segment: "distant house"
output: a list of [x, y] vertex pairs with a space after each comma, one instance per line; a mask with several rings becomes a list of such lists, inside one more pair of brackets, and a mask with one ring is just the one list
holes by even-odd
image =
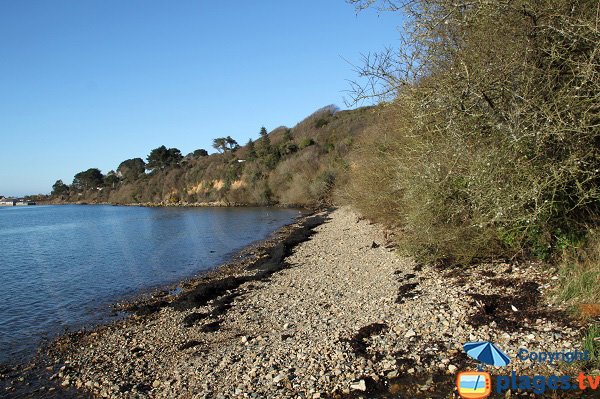
[[5, 198], [1, 198], [3, 199], [0, 199], [0, 206], [22, 206], [35, 205], [37, 204], [33, 201], [28, 201], [24, 199]]
[[2, 198], [0, 201], [0, 206], [14, 206], [16, 205], [18, 201], [17, 199], [9, 198]]

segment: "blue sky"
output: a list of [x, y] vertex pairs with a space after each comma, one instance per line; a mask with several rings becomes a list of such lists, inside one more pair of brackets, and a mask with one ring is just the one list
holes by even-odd
[[332, 103], [342, 107], [348, 80], [356, 77], [347, 60], [358, 64], [361, 54], [399, 44], [399, 14], [381, 14], [371, 10], [356, 14], [354, 8], [343, 0], [196, 1], [114, 0], [0, 0], [0, 178], [0, 194], [7, 196], [49, 192], [55, 180], [62, 179], [69, 184], [75, 173], [95, 166], [105, 173], [127, 158], [146, 157], [150, 150], [161, 145], [178, 148], [185, 154], [199, 148], [211, 149], [212, 138], [230, 135], [242, 143], [258, 136], [261, 125], [270, 130], [281, 125], [292, 126], [318, 108]]

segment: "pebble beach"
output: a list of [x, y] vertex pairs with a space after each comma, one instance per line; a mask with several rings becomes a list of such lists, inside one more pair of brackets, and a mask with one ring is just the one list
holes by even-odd
[[[543, 351], [566, 351], [580, 346], [581, 329], [560, 306], [553, 305], [549, 299], [557, 280], [553, 270], [536, 263], [497, 262], [461, 267], [421, 264], [399, 255], [396, 246], [381, 226], [370, 223], [346, 206], [317, 214], [290, 226], [263, 249], [249, 250], [243, 261], [227, 265], [204, 280], [189, 283], [181, 296], [172, 298], [157, 296], [126, 308], [135, 313], [128, 318], [94, 330], [62, 337], [48, 348], [45, 367], [52, 385], [91, 397], [116, 398], [440, 398], [456, 397], [455, 380], [458, 371], [475, 369], [478, 364], [463, 353], [462, 344], [471, 341], [493, 341], [514, 361], [501, 372], [552, 373], [560, 366], [517, 360], [517, 352], [522, 348]], [[290, 241], [288, 238], [299, 231], [304, 232]], [[47, 392], [48, 387], [40, 386], [39, 393]], [[486, 366], [491, 373], [500, 371]], [[210, 289], [204, 286], [210, 280]]]

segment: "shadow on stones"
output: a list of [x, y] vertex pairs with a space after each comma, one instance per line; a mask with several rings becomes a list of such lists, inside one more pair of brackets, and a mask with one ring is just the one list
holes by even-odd
[[[547, 319], [562, 325], [564, 321], [569, 319], [563, 312], [555, 310], [550, 311], [539, 306], [541, 299], [541, 294], [539, 291], [539, 284], [532, 281], [526, 281], [516, 285], [513, 289], [508, 288], [515, 283], [506, 286], [508, 291], [504, 295], [496, 294], [486, 294], [472, 293], [468, 295], [474, 300], [469, 304], [478, 310], [472, 315], [467, 320], [470, 325], [476, 328], [483, 326], [488, 326], [495, 321], [497, 329], [507, 332], [513, 332], [521, 330], [527, 331], [533, 329], [525, 325], [533, 323], [537, 319]], [[513, 310], [513, 305], [517, 311]]]
[[179, 350], [184, 350], [195, 347], [201, 345], [201, 342], [195, 340], [191, 340], [183, 344], [178, 347]]
[[407, 283], [400, 286], [398, 292], [397, 298], [395, 302], [398, 304], [403, 304], [406, 300], [410, 299], [414, 299], [418, 294], [420, 292], [414, 289], [418, 286], [418, 283]]
[[348, 339], [340, 339], [340, 342], [348, 343], [352, 351], [358, 356], [371, 359], [377, 362], [382, 355], [378, 353], [369, 353], [368, 349], [369, 347], [369, 341], [372, 336], [381, 334], [389, 329], [388, 325], [383, 323], [373, 323], [359, 329], [358, 332]]

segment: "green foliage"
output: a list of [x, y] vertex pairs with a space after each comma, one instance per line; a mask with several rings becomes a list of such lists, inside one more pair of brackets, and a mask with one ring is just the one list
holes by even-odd
[[577, 244], [569, 245], [564, 249], [559, 265], [560, 287], [556, 298], [571, 305], [577, 310], [578, 305], [589, 303], [594, 304], [600, 303], [600, 240], [596, 232], [590, 232], [584, 241], [579, 241]]
[[94, 189], [103, 185], [103, 181], [104, 177], [100, 170], [96, 168], [89, 168], [91, 169], [77, 173], [74, 177], [72, 188], [78, 191]]
[[292, 131], [292, 129], [287, 128], [284, 130], [283, 139], [282, 137], [283, 142], [288, 142], [293, 140]]
[[299, 148], [302, 149], [311, 146], [315, 144], [315, 142], [312, 138], [306, 137], [300, 141]]
[[589, 326], [583, 341], [583, 350], [587, 351], [590, 355], [590, 360], [589, 365], [591, 369], [596, 369], [600, 368], [600, 323], [595, 322], [597, 323], [593, 323]]
[[163, 145], [151, 151], [147, 158], [147, 163], [145, 167], [151, 171], [163, 170], [171, 166], [179, 164], [183, 158], [179, 149], [175, 148], [170, 148], [168, 149]]
[[314, 126], [318, 129], [328, 124], [328, 119], [324, 118], [320, 118], [316, 120]]
[[223, 137], [217, 138], [213, 140], [213, 148], [217, 149], [220, 153], [229, 152], [233, 152], [240, 148], [239, 144], [230, 136], [226, 136], [228, 137]]
[[[350, 187], [347, 194], [363, 211], [402, 229], [402, 247], [426, 261], [442, 258], [464, 264], [478, 257], [528, 255], [548, 259], [583, 236], [589, 227], [597, 225], [600, 214], [600, 157], [595, 149], [600, 142], [598, 125], [600, 81], [597, 77], [600, 57], [596, 7], [589, 2], [560, 0], [556, 1], [472, 2], [469, 7], [447, 0], [421, 0], [408, 3], [404, 9], [409, 23], [405, 40], [406, 57], [393, 64], [393, 55], [375, 57], [360, 72], [371, 79], [367, 85], [381, 89], [374, 95], [385, 96], [394, 93], [395, 101], [379, 108], [382, 116], [371, 137], [361, 139], [350, 167]], [[391, 70], [402, 71], [401, 75], [388, 75]], [[364, 98], [364, 91], [357, 91], [357, 99]]]
[[327, 202], [334, 187], [336, 180], [336, 172], [330, 169], [326, 169], [318, 173], [316, 177], [312, 183], [310, 188], [313, 196], [318, 202], [322, 204]]
[[279, 149], [280, 158], [287, 155], [291, 155], [299, 150], [299, 146], [292, 142], [283, 142]]
[[245, 147], [246, 148], [247, 160], [253, 160], [257, 158], [257, 154], [254, 141], [251, 139], [250, 138]]
[[130, 181], [134, 181], [143, 176], [145, 173], [146, 163], [140, 158], [134, 158], [123, 161], [118, 167], [117, 170], [117, 174], [121, 176], [125, 180]]
[[260, 138], [258, 142], [258, 146], [257, 153], [259, 157], [264, 159], [273, 156], [273, 150], [271, 144], [270, 138], [265, 127], [261, 127], [260, 132]]
[[[326, 107], [299, 123], [292, 130], [282, 126], [269, 133], [261, 128], [261, 137], [255, 141], [250, 140], [247, 145], [234, 152], [235, 145], [224, 138], [222, 153], [208, 156], [195, 152], [187, 156], [184, 162], [168, 159], [169, 150], [163, 147], [153, 151], [152, 173], [144, 174], [145, 166], [140, 157], [125, 161], [119, 165], [116, 176], [108, 174], [103, 183], [108, 189], [71, 193], [70, 200], [93, 202], [138, 203], [200, 203], [213, 202], [255, 205], [278, 204], [309, 206], [331, 203], [332, 188], [339, 181], [347, 164], [344, 159], [348, 153], [352, 139], [374, 121], [375, 115], [369, 108], [338, 112], [331, 107]], [[315, 131], [313, 121], [315, 117], [328, 117], [328, 124]], [[327, 151], [314, 143], [335, 143], [334, 148]], [[304, 140], [307, 145], [301, 149], [297, 144]], [[115, 177], [120, 177], [118, 183]]]
[[194, 151], [193, 154], [194, 157], [204, 157], [209, 155], [207, 151], [204, 149], [198, 149]]
[[52, 192], [51, 195], [54, 196], [61, 196], [68, 195], [69, 191], [69, 186], [65, 184], [62, 180], [58, 180], [53, 184], [52, 188]]
[[107, 173], [103, 180], [103, 185], [106, 187], [112, 188], [114, 189], [120, 182], [118, 175], [112, 170]]

